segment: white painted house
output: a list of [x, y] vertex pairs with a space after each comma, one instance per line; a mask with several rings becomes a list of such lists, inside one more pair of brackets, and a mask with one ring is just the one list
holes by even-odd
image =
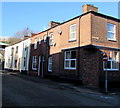
[[29, 64], [30, 50], [30, 38], [27, 39], [13, 45], [9, 46], [5, 48], [5, 61], [4, 68], [9, 70], [13, 70], [23, 72], [28, 72], [29, 68]]

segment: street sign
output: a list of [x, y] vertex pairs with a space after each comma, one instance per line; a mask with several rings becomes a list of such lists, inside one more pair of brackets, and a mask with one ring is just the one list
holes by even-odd
[[106, 61], [107, 63], [108, 59], [107, 55], [104, 55], [103, 57], [103, 61]]

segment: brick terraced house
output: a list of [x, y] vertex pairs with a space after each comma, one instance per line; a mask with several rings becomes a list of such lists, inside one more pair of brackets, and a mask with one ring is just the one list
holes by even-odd
[[[50, 28], [37, 34], [32, 36], [31, 39], [30, 64], [29, 62], [29, 74], [32, 74], [37, 75], [42, 77], [47, 76], [54, 76], [56, 77], [69, 79], [76, 80], [81, 83], [87, 85], [89, 85], [100, 86], [103, 81], [104, 83], [104, 75], [105, 71], [107, 68], [108, 74], [108, 79], [110, 82], [113, 81], [120, 81], [120, 19], [119, 19], [99, 13], [98, 12], [98, 8], [87, 4], [88, 5], [83, 5], [82, 10], [83, 8], [83, 12], [81, 15], [69, 20], [62, 23], [60, 23], [52, 21], [49, 23]], [[103, 60], [103, 55], [105, 54], [107, 55], [109, 59], [107, 63], [107, 67], [105, 69], [105, 66]]]

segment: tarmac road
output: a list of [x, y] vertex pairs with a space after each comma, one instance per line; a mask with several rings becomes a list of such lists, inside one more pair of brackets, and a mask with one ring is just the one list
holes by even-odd
[[[5, 106], [114, 106], [117, 108], [117, 107], [119, 104], [118, 99], [118, 95], [104, 95], [97, 93], [78, 92], [66, 88], [59, 87], [63, 85], [57, 86], [60, 84], [56, 83], [52, 84], [51, 82], [49, 83], [44, 83], [44, 80], [42, 83], [31, 81], [33, 80], [27, 80], [23, 78], [8, 74], [9, 73], [2, 73], [2, 104], [3, 108]], [[80, 90], [82, 90], [81, 88]]]

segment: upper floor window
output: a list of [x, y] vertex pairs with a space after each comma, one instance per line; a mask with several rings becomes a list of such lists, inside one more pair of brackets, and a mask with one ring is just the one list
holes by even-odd
[[16, 46], [16, 53], [18, 53], [18, 46]]
[[65, 69], [76, 69], [76, 51], [74, 50], [72, 51], [66, 51], [65, 53], [64, 66]]
[[107, 66], [105, 65], [105, 61], [104, 64], [104, 70], [107, 70], [105, 69], [110, 70], [119, 70], [119, 53], [117, 52], [110, 52], [110, 56], [108, 62], [107, 61]]
[[116, 40], [115, 35], [115, 25], [110, 23], [107, 23], [107, 32], [108, 40]]
[[37, 49], [37, 39], [35, 39], [34, 42], [34, 49]]
[[44, 42], [48, 41], [47, 40], [47, 35], [44, 35]]
[[39, 44], [41, 44], [42, 40], [41, 36], [39, 39]]
[[76, 24], [72, 24], [74, 25], [70, 25], [70, 36], [69, 39], [70, 37], [69, 41], [73, 41], [76, 40]]
[[49, 44], [50, 46], [53, 45], [53, 33], [50, 33], [49, 36]]
[[48, 60], [48, 71], [51, 72], [52, 70], [52, 57], [49, 57]]
[[12, 46], [11, 51], [11, 55], [15, 54], [14, 53], [14, 48]]

